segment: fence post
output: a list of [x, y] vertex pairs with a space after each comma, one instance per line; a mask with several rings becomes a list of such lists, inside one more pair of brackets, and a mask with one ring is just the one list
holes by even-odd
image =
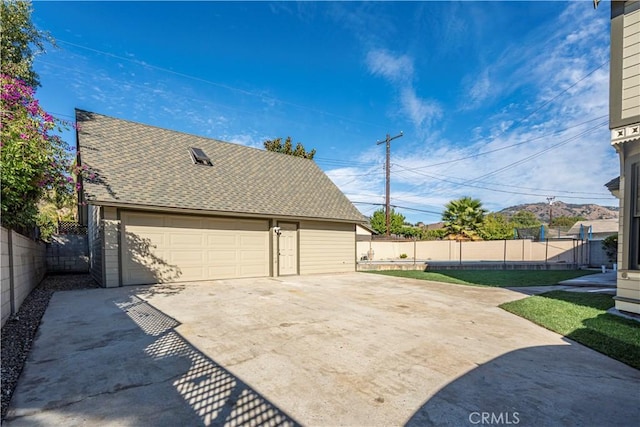
[[414, 235], [413, 240], [413, 244], [414, 242], [413, 249], [413, 264], [415, 267], [416, 263], [416, 238]]
[[506, 270], [506, 266], [507, 248], [507, 241], [505, 238], [504, 242], [503, 259], [503, 265]]
[[548, 250], [549, 240], [547, 237], [546, 241], [545, 250], [545, 265], [549, 264], [548, 263]]

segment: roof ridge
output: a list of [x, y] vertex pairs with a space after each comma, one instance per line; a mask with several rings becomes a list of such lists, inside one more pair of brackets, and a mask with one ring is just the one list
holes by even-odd
[[[196, 209], [219, 212], [240, 213], [342, 220], [361, 222], [364, 218], [350, 200], [314, 161], [286, 154], [271, 152], [237, 144], [83, 110], [76, 108], [76, 119], [80, 127], [77, 133], [79, 153], [81, 152], [83, 165], [87, 166], [95, 178], [83, 180], [85, 196], [96, 204], [121, 203], [143, 206], [167, 205], [175, 208]], [[186, 151], [180, 151], [190, 146], [203, 149], [215, 165], [210, 168], [191, 168], [192, 160]]]
[[126, 119], [86, 110], [75, 107], [76, 117], [77, 122], [78, 113], [85, 113], [91, 115], [101, 116], [106, 118], [123, 122], [138, 126], [141, 126], [150, 128], [165, 132], [171, 132], [192, 137], [215, 141], [219, 143], [242, 147], [261, 152], [271, 153], [275, 155], [283, 155], [288, 156], [302, 160], [311, 160], [300, 157], [292, 156], [287, 154], [275, 152], [251, 146], [210, 137], [173, 129], [162, 127], [155, 125], [135, 121], [128, 119]]

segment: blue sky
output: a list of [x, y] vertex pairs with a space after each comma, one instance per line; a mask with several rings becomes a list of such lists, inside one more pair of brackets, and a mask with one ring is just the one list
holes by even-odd
[[[604, 1], [595, 11], [591, 1], [438, 2], [35, 2], [32, 19], [38, 28], [49, 31], [59, 44], [34, 61], [42, 85], [37, 94], [45, 109], [63, 119], [72, 120], [74, 108], [260, 148], [265, 139], [288, 136], [317, 151], [316, 162], [366, 216], [384, 204], [384, 146], [375, 143], [403, 130], [404, 136], [391, 142], [391, 202], [410, 221], [437, 222], [445, 203], [466, 195], [478, 198], [492, 212], [514, 204], [544, 202], [550, 196], [567, 203], [596, 203], [613, 207], [618, 203], [602, 185], [619, 174], [617, 156], [608, 141], [609, 3]], [[75, 145], [72, 132], [66, 139]]]

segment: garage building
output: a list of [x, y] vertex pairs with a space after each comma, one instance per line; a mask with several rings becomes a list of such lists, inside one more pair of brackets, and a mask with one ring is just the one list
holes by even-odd
[[104, 287], [143, 284], [355, 271], [356, 249], [355, 227], [366, 219], [312, 160], [292, 156], [182, 133], [76, 109], [78, 163], [84, 170], [80, 178], [81, 221], [88, 226], [91, 274]]

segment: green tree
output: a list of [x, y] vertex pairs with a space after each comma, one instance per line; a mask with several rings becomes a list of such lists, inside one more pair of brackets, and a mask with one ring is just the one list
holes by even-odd
[[1, 206], [2, 224], [10, 228], [26, 230], [38, 223], [49, 223], [43, 215], [38, 218], [38, 203], [48, 197], [58, 202], [69, 200], [74, 188], [74, 180], [69, 174], [72, 169], [72, 157], [67, 145], [57, 134], [69, 124], [55, 118], [42, 109], [35, 97], [35, 87], [38, 82], [38, 76], [32, 69], [34, 45], [38, 52], [42, 50], [45, 34], [35, 29], [30, 19], [31, 5], [25, 2], [2, 1], [0, 12], [2, 35], [2, 64], [0, 76], [0, 138], [2, 149], [0, 154]]
[[499, 213], [489, 213], [484, 218], [484, 222], [480, 232], [481, 237], [486, 240], [501, 240], [513, 238], [513, 227], [505, 216]]
[[540, 227], [541, 223], [536, 216], [532, 212], [528, 211], [522, 210], [513, 215], [510, 220], [512, 226], [516, 228], [536, 228]]
[[616, 235], [611, 235], [605, 238], [602, 242], [602, 247], [605, 251], [610, 262], [615, 263], [617, 262], [618, 248], [618, 234], [614, 234]]
[[421, 230], [418, 228], [411, 226], [404, 225], [398, 234], [408, 238], [418, 238], [421, 234]]
[[267, 140], [263, 143], [265, 150], [275, 152], [291, 155], [308, 159], [312, 160], [316, 153], [315, 149], [309, 150], [311, 151], [306, 151], [303, 145], [299, 141], [296, 145], [295, 149], [293, 148], [292, 143], [291, 137], [287, 137], [283, 144], [282, 138], [278, 138], [271, 140]]
[[[374, 230], [380, 234], [386, 234], [386, 221], [385, 210], [382, 208], [375, 211], [370, 219], [371, 225]], [[396, 213], [394, 209], [391, 209], [390, 214], [390, 234], [403, 235], [404, 224], [405, 218], [402, 214]]]
[[447, 230], [443, 228], [441, 229], [424, 229], [421, 231], [420, 238], [422, 240], [441, 240], [445, 238], [447, 234]]
[[561, 227], [566, 227], [571, 228], [576, 222], [585, 220], [585, 218], [580, 216], [561, 216], [557, 217], [554, 217], [551, 222], [550, 226]]
[[1, 41], [0, 54], [1, 61], [0, 68], [2, 73], [22, 80], [29, 86], [34, 88], [39, 86], [38, 76], [33, 69], [33, 61], [36, 54], [44, 53], [46, 42], [55, 45], [53, 40], [48, 33], [36, 29], [31, 20], [32, 6], [30, 1], [23, 1], [3, 0], [0, 4], [0, 18], [2, 30], [0, 36]]
[[469, 197], [463, 197], [459, 199], [450, 201], [446, 206], [442, 218], [444, 222], [448, 237], [459, 239], [479, 239], [482, 228], [485, 211], [480, 200]]

